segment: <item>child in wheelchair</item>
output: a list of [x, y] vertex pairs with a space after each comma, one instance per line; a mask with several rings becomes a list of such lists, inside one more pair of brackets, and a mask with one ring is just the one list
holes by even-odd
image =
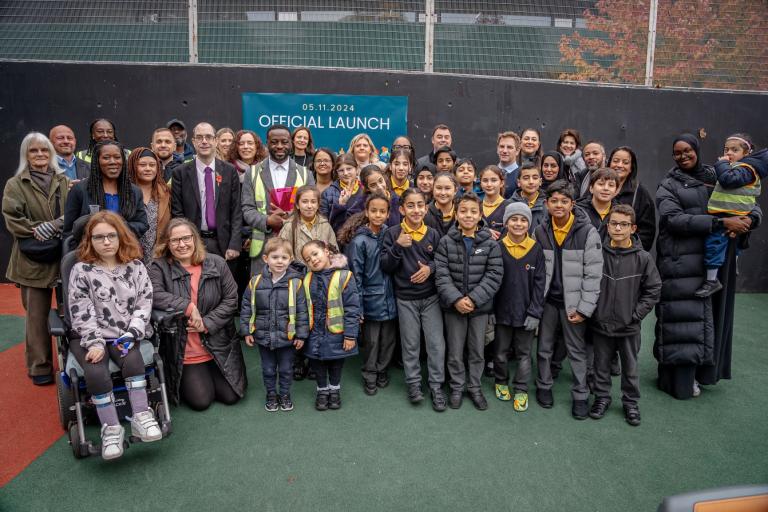
[[123, 454], [125, 431], [120, 423], [113, 393], [113, 385], [109, 368], [110, 359], [120, 368], [126, 386], [132, 414], [130, 421], [131, 435], [145, 442], [157, 441], [163, 437], [163, 433], [149, 405], [144, 363], [139, 348], [140, 341], [153, 335], [150, 319], [152, 306], [152, 288], [147, 271], [140, 259], [141, 255], [138, 243], [120, 216], [108, 211], [101, 211], [91, 216], [78, 249], [78, 261], [70, 272], [67, 300], [71, 325], [69, 349], [83, 370], [87, 388], [101, 424], [101, 454], [104, 459], [115, 459]]

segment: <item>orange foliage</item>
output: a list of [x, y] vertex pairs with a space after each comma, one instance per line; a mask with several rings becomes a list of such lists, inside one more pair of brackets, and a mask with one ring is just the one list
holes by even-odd
[[[659, 0], [653, 82], [658, 86], [706, 87], [763, 90], [768, 90], [768, 0]], [[593, 9], [585, 11], [586, 31], [562, 36], [560, 43], [561, 62], [574, 69], [559, 76], [563, 79], [638, 84], [644, 84], [650, 0], [599, 0]]]

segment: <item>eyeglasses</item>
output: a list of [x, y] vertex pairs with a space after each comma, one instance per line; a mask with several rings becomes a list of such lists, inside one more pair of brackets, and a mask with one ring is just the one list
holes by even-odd
[[315, 164], [324, 164], [326, 165], [331, 164], [331, 160], [329, 159], [317, 159], [313, 162], [315, 162]]
[[623, 222], [609, 221], [609, 223], [608, 223], [610, 227], [615, 229], [616, 228], [626, 229], [632, 226], [632, 223], [628, 222]]
[[184, 243], [184, 245], [189, 245], [193, 240], [193, 235], [185, 235], [185, 236], [174, 238], [170, 238], [168, 243], [172, 246], [177, 246], [181, 243]]
[[111, 244], [117, 241], [119, 237], [117, 232], [107, 233], [109, 234], [92, 235], [90, 239], [94, 242], [102, 244], [108, 240]]
[[204, 134], [200, 135], [195, 135], [193, 139], [199, 142], [203, 141], [210, 142], [211, 142], [215, 139], [215, 135], [211, 134]]
[[410, 145], [405, 144], [403, 145], [393, 145], [392, 148], [393, 150], [404, 149], [412, 150], [414, 148]]

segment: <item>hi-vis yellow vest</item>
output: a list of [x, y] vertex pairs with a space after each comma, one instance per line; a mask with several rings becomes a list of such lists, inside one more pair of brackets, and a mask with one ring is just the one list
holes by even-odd
[[[352, 273], [348, 270], [336, 270], [332, 275], [328, 287], [326, 322], [328, 331], [334, 334], [340, 334], [344, 332], [344, 310], [342, 298], [343, 291], [346, 287], [352, 277]], [[310, 271], [304, 278], [303, 283], [309, 314], [309, 328], [311, 332], [314, 325], [314, 308], [310, 291], [310, 284], [314, 273]]]
[[[84, 149], [75, 153], [76, 158], [90, 164], [92, 160], [92, 155], [88, 153], [88, 149]], [[126, 160], [129, 155], [130, 155], [131, 151], [127, 149], [124, 149], [125, 156]]]
[[[296, 316], [297, 292], [301, 284], [301, 280], [297, 278], [291, 278], [288, 282], [288, 316], [287, 337], [290, 342], [294, 340], [296, 333]], [[249, 281], [248, 287], [251, 294], [250, 296], [251, 314], [249, 321], [249, 333], [255, 332], [256, 309], [256, 291], [263, 275], [259, 274]]]
[[733, 189], [726, 189], [722, 187], [718, 181], [708, 202], [708, 213], [713, 214], [742, 215], [748, 215], [752, 211], [761, 192], [761, 181], [759, 175], [753, 167], [745, 163], [738, 162], [733, 166], [746, 167], [754, 174], [755, 181], [751, 184]]
[[[263, 162], [257, 164], [251, 165], [251, 180], [253, 185], [255, 202], [257, 210], [264, 215], [268, 215], [268, 206], [265, 187], [261, 175], [263, 168]], [[252, 258], [258, 257], [261, 253], [265, 240], [265, 233], [259, 230], [254, 228], [252, 232], [249, 255]], [[307, 170], [302, 166], [296, 165], [296, 180], [293, 187], [293, 193], [295, 196], [297, 189], [305, 184], [307, 176]]]

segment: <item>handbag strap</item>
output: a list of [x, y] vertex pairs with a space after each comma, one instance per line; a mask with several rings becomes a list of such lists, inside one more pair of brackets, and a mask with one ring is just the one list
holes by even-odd
[[56, 200], [55, 207], [55, 215], [54, 220], [58, 219], [61, 215], [61, 185], [60, 183], [57, 187], [55, 195]]

